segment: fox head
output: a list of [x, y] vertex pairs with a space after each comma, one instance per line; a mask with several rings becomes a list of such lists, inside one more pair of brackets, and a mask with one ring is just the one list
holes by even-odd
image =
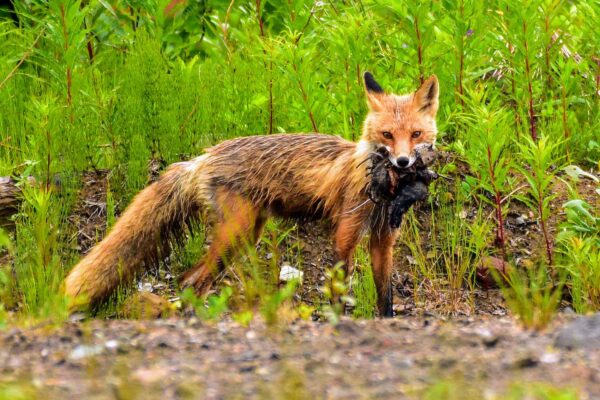
[[387, 94], [376, 81], [371, 73], [365, 71], [364, 80], [369, 111], [364, 123], [361, 142], [372, 150], [382, 146], [386, 148], [392, 164], [402, 168], [410, 167], [417, 160], [417, 151], [422, 146], [431, 146], [435, 144], [437, 130], [435, 118], [438, 109], [439, 85], [436, 75], [434, 75], [427, 79], [415, 92], [407, 95]]

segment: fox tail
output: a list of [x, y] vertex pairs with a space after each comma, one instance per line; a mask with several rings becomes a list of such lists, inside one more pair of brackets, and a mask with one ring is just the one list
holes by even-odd
[[173, 165], [156, 181], [138, 194], [116, 223], [108, 235], [87, 254], [70, 272], [64, 282], [64, 293], [71, 298], [72, 305], [87, 303], [93, 304], [108, 297], [121, 284], [130, 282], [135, 274], [158, 260], [169, 251], [172, 244], [182, 239], [187, 226], [200, 216], [201, 202], [192, 189], [193, 169], [189, 168], [189, 163], [179, 163]]

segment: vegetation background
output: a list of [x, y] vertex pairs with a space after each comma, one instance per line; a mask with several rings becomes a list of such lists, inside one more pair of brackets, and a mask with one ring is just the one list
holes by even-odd
[[[12, 317], [65, 319], [67, 311], [59, 289], [62, 278], [80, 256], [76, 207], [85, 172], [110, 171], [105, 213], [108, 227], [139, 190], [169, 163], [188, 159], [221, 140], [244, 135], [317, 131], [358, 140], [366, 110], [361, 75], [369, 69], [390, 92], [409, 92], [431, 73], [440, 79], [439, 147], [453, 154], [452, 162], [439, 166], [439, 172], [458, 179], [438, 181], [431, 194], [434, 229], [423, 234], [413, 213], [405, 221], [404, 243], [416, 261], [411, 267], [418, 278], [440, 290], [461, 291], [475, 287], [475, 271], [483, 258], [492, 254], [514, 266], [505, 270], [504, 294], [510, 306], [528, 326], [544, 326], [563, 299], [580, 313], [600, 308], [600, 277], [598, 193], [580, 193], [581, 181], [586, 182], [585, 171], [598, 171], [600, 156], [600, 2], [548, 0], [436, 1], [141, 0], [24, 0], [4, 9], [0, 17], [0, 174], [19, 179], [25, 197], [12, 229], [0, 240], [10, 258], [0, 270], [0, 326]], [[524, 246], [529, 253], [525, 264], [514, 252], [506, 230], [506, 218], [512, 204], [527, 208], [537, 231]], [[290, 288], [254, 284], [266, 316], [291, 295]], [[372, 283], [367, 269], [359, 275], [357, 290], [359, 316], [373, 316]], [[276, 248], [288, 228], [272, 224], [270, 242]], [[346, 290], [337, 270], [329, 272], [330, 287]], [[228, 290], [223, 298], [212, 300], [221, 310], [231, 294]], [[476, 211], [467, 218], [461, 215], [466, 203]], [[557, 181], [565, 192], [557, 205]], [[362, 251], [357, 263], [366, 265], [367, 257]], [[37, 184], [26, 184], [29, 176], [35, 177]]]

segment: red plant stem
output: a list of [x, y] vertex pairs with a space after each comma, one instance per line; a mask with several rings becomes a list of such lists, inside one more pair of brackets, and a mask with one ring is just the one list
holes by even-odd
[[[463, 76], [464, 72], [464, 38], [465, 32], [458, 32], [461, 36], [460, 58], [459, 75], [459, 85], [460, 101], [463, 111], [465, 106], [464, 101]], [[461, 0], [460, 7], [460, 14], [461, 20], [464, 20], [464, 1]]]
[[546, 12], [545, 21], [545, 32], [548, 39], [549, 37], [547, 44], [545, 48], [545, 59], [547, 75], [548, 87], [550, 87], [552, 83], [551, 69], [550, 64], [550, 57], [549, 52], [552, 45], [551, 40], [551, 36], [549, 32], [549, 16]]
[[[268, 87], [269, 97], [269, 103], [268, 107], [269, 111], [269, 122], [268, 133], [271, 134], [273, 133], [274, 119], [273, 92], [273, 76], [272, 78], [273, 62], [270, 57], [268, 67], [265, 61], [265, 68], [269, 73]], [[258, 21], [260, 32], [260, 37], [264, 40], [265, 38], [264, 23], [260, 12], [261, 0], [256, 0], [256, 16]], [[265, 56], [267, 55], [266, 49], [262, 49]], [[231, 1], [230, 8], [233, 3], [233, 1]]]
[[272, 57], [269, 62], [269, 82], [268, 86], [269, 94], [269, 134], [273, 133], [274, 118], [273, 101], [273, 79], [272, 74], [273, 68], [273, 64]]
[[[350, 85], [350, 81], [349, 72], [350, 66], [348, 61], [346, 58], [345, 62], [345, 66], [346, 86], [346, 96], [349, 96], [351, 90]], [[352, 112], [350, 112], [349, 118], [350, 118], [352, 129], [352, 141], [356, 140], [355, 139], [354, 122], [354, 117]]]
[[[310, 108], [308, 96], [301, 79], [298, 79], [298, 82], [299, 88], [301, 92], [302, 98], [305, 104], [308, 111], [312, 126], [314, 132], [319, 132], [318, 129], [312, 110]], [[293, 68], [296, 73], [298, 72], [297, 66], [294, 62], [293, 67]]]
[[86, 46], [90, 63], [93, 63], [94, 57], [94, 52], [93, 47], [92, 38], [91, 35], [88, 39]]
[[553, 246], [551, 241], [549, 237], [549, 234], [546, 227], [546, 222], [543, 217], [543, 205], [541, 195], [538, 199], [538, 212], [540, 216], [540, 221], [541, 227], [545, 241], [546, 251], [549, 265], [553, 265]]
[[47, 156], [46, 163], [47, 161], [46, 170], [46, 183], [45, 181], [46, 190], [50, 190], [51, 180], [51, 159], [52, 161], [50, 147], [51, 149], [51, 133], [49, 128], [48, 127], [48, 116], [43, 119], [45, 120], [46, 130], [47, 152]]
[[424, 82], [423, 61], [423, 52], [422, 45], [421, 34], [418, 23], [418, 15], [415, 15], [414, 22], [414, 26], [417, 39], [417, 51], [418, 57], [419, 77], [420, 83], [423, 84]]
[[[549, 265], [553, 265], [553, 247], [552, 242], [550, 239], [549, 234], [547, 230], [546, 223], [543, 212], [543, 201], [541, 184], [539, 184], [537, 190], [538, 195], [537, 202], [538, 213], [540, 220], [540, 224], [544, 238], [545, 242], [546, 251]], [[537, 181], [537, 174], [533, 171], [532, 171], [536, 179]]]
[[600, 57], [598, 58], [596, 58], [596, 97], [600, 97]]
[[[513, 100], [513, 104], [515, 119], [515, 129], [518, 137], [520, 134], [520, 130], [519, 130], [521, 123], [520, 119], [520, 115], [518, 111], [518, 104], [516, 94], [516, 84], [514, 68], [512, 67], [510, 73], [511, 79], [511, 87]], [[514, 67], [514, 57], [511, 57], [511, 63], [513, 67]], [[512, 51], [513, 47], [509, 42], [509, 51], [513, 52]]]
[[525, 65], [528, 84], [529, 104], [529, 115], [531, 136], [534, 141], [537, 140], [537, 136], [535, 120], [535, 115], [533, 105], [533, 94], [531, 78], [530, 67], [528, 52], [528, 42], [526, 37], [527, 31], [527, 24], [525, 20], [523, 22], [523, 31], [525, 36], [524, 40], [525, 58]]
[[260, 9], [261, 4], [261, 0], [255, 0], [256, 6], [256, 13], [259, 26], [260, 30], [260, 34], [263, 39], [265, 35], [264, 30], [264, 24], [261, 16]]
[[503, 259], [506, 259], [505, 242], [505, 237], [503, 225], [502, 204], [501, 195], [499, 191], [497, 190], [496, 181], [493, 165], [491, 151], [489, 144], [487, 147], [487, 152], [488, 168], [491, 182], [494, 192], [496, 212], [496, 221], [497, 225], [496, 230], [496, 243], [500, 248], [502, 253]]
[[566, 92], [564, 85], [562, 87], [562, 118], [564, 135], [565, 141], [567, 160], [570, 160], [569, 147], [568, 139], [570, 135], [570, 132], [568, 126], [567, 115]]
[[[74, 117], [72, 105], [72, 90], [71, 92], [72, 84], [72, 69], [68, 64], [66, 68], [67, 90], [67, 103], [70, 109], [70, 122], [73, 123], [74, 121]], [[68, 34], [66, 22], [66, 17], [65, 13], [64, 4], [61, 4], [60, 7], [61, 17], [61, 21], [63, 33], [65, 55], [68, 50]]]

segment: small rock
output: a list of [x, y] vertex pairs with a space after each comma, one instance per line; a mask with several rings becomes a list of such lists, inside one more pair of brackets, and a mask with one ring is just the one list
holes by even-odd
[[119, 345], [118, 341], [116, 340], [110, 340], [105, 343], [105, 347], [110, 350], [114, 350], [118, 349]]
[[559, 353], [553, 352], [548, 352], [543, 354], [540, 358], [540, 362], [546, 364], [553, 364], [559, 362], [561, 358]]
[[138, 291], [143, 292], [153, 292], [154, 289], [152, 284], [149, 282], [145, 282], [141, 283], [142, 282], [138, 283]]
[[558, 332], [555, 342], [555, 345], [559, 348], [572, 349], [596, 350], [600, 349], [600, 312], [591, 316], [580, 317], [562, 327]]
[[302, 281], [304, 273], [304, 272], [297, 269], [293, 267], [288, 264], [284, 264], [281, 268], [279, 277], [280, 281], [285, 282], [291, 281], [296, 279]]
[[343, 319], [336, 326], [336, 332], [337, 332], [349, 335], [356, 335], [360, 328], [355, 322], [351, 320]]
[[521, 357], [517, 358], [513, 364], [514, 367], [519, 369], [530, 368], [534, 367], [538, 365], [539, 361], [538, 359], [530, 355], [526, 355]]
[[476, 276], [478, 281], [484, 289], [488, 289], [497, 287], [497, 283], [491, 271], [495, 271], [501, 276], [505, 275], [508, 271], [509, 266], [507, 262], [497, 257], [489, 256], [481, 258], [481, 263], [478, 267], [476, 271]]
[[495, 346], [499, 341], [499, 336], [492, 333], [489, 329], [481, 328], [482, 329], [477, 329], [475, 330], [475, 334], [481, 339], [483, 344], [487, 347], [490, 348]]
[[69, 322], [73, 323], [80, 322], [86, 319], [86, 314], [82, 312], [75, 312], [69, 315]]
[[79, 345], [73, 349], [70, 353], [68, 357], [71, 360], [79, 360], [90, 357], [98, 355], [102, 353], [105, 347], [98, 345]]
[[172, 310], [170, 302], [162, 297], [149, 292], [144, 291], [133, 295], [125, 301], [121, 310], [124, 317], [132, 319], [154, 319], [162, 317], [166, 317], [170, 315]]
[[145, 369], [140, 369], [134, 372], [133, 377], [142, 383], [147, 384], [154, 384], [162, 381], [169, 376], [169, 371], [165, 368], [155, 367], [157, 368]]

